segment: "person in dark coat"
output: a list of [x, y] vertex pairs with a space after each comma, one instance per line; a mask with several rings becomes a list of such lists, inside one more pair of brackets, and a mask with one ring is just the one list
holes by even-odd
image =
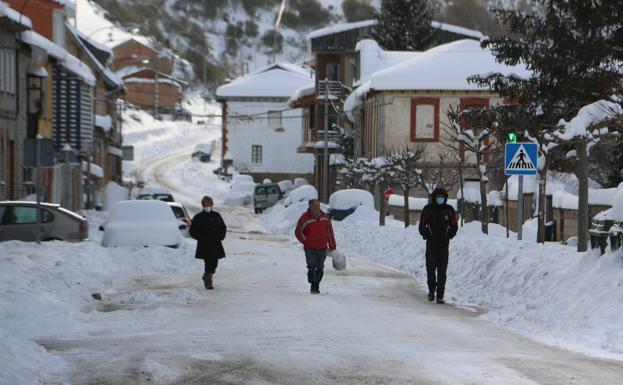
[[212, 198], [208, 196], [204, 196], [201, 202], [203, 210], [194, 216], [192, 220], [189, 232], [192, 237], [197, 240], [197, 245], [195, 258], [203, 259], [205, 264], [205, 269], [203, 277], [203, 281], [206, 289], [214, 289], [213, 282], [213, 276], [218, 265], [218, 260], [225, 257], [225, 253], [222, 242], [225, 238], [227, 230], [226, 226], [221, 216], [218, 212], [213, 211], [213, 202]]
[[297, 223], [295, 234], [296, 238], [303, 244], [305, 253], [308, 271], [308, 281], [311, 285], [311, 294], [320, 294], [319, 285], [323, 277], [324, 264], [327, 254], [327, 249], [332, 250], [337, 249], [330, 217], [321, 210], [319, 200], [313, 199], [308, 202], [308, 210], [302, 214]]
[[437, 295], [437, 303], [444, 304], [444, 295], [449, 252], [449, 242], [456, 234], [458, 229], [457, 222], [457, 217], [453, 207], [447, 204], [448, 195], [446, 190], [442, 188], [436, 188], [432, 194], [432, 203], [427, 204], [423, 209], [419, 224], [419, 231], [426, 242], [426, 254], [427, 282], [429, 291], [427, 299], [431, 302], [435, 300], [435, 290]]

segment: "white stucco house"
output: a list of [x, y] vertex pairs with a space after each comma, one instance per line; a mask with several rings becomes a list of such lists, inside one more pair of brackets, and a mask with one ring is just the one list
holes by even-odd
[[314, 85], [314, 75], [312, 70], [289, 63], [275, 63], [255, 72], [248, 74], [218, 88], [216, 93], [217, 99], [222, 104], [222, 165], [226, 167], [231, 165], [240, 172], [253, 176], [256, 182], [268, 178], [274, 181], [299, 177], [310, 179], [313, 175], [314, 159], [312, 154], [303, 154], [296, 151], [301, 142], [303, 114], [302, 108], [289, 108], [288, 101], [294, 92], [302, 87]]

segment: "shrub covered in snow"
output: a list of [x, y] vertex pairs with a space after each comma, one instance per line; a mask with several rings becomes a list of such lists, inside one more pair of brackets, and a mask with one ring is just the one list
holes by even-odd
[[282, 180], [284, 181], [280, 181], [277, 183], [280, 189], [283, 194], [287, 194], [294, 189], [294, 185], [292, 181], [290, 180]]

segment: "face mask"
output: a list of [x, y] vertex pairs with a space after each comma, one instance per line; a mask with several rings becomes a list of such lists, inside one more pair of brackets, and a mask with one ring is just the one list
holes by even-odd
[[204, 207], [203, 210], [208, 213], [210, 213], [212, 211], [212, 207], [208, 206], [206, 207]]
[[435, 202], [439, 205], [443, 205], [445, 202], [445, 197], [441, 196], [437, 196], [435, 199]]

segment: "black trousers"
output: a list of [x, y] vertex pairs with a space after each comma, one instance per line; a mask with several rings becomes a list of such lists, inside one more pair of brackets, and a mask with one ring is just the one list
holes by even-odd
[[323, 277], [323, 273], [324, 265], [327, 254], [327, 250], [304, 249], [305, 253], [308, 271], [308, 283], [316, 285], [320, 283]]
[[205, 274], [214, 274], [217, 268], [218, 264], [218, 259], [216, 258], [206, 258], [204, 259], [205, 265], [205, 271], [204, 269]]
[[429, 292], [433, 293], [436, 291], [437, 298], [444, 298], [446, 278], [446, 273], [448, 262], [448, 257], [449, 253], [448, 249], [448, 245], [443, 244], [441, 245], [431, 243], [427, 242], [426, 255], [427, 281]]

